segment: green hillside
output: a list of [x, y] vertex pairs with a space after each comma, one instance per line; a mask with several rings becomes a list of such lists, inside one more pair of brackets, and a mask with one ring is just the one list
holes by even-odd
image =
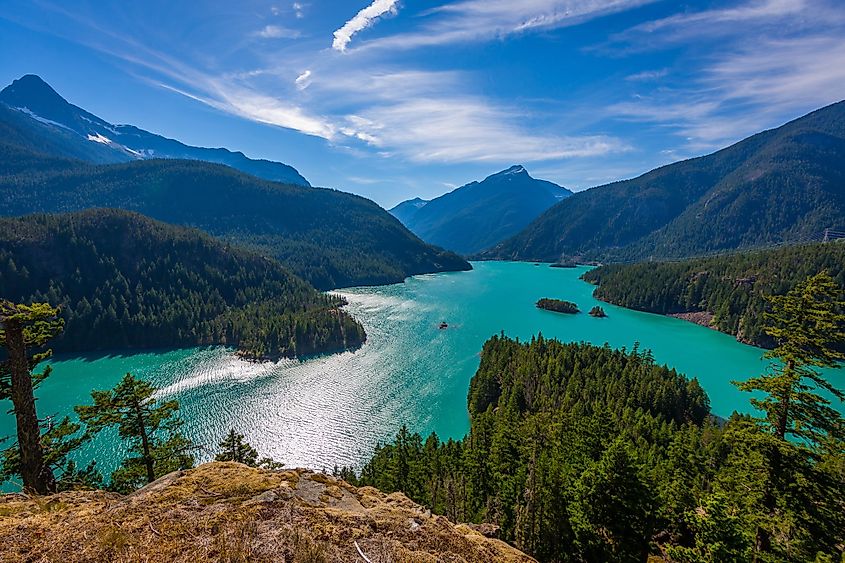
[[634, 309], [661, 314], [696, 312], [711, 312], [713, 326], [724, 332], [734, 335], [741, 341], [764, 347], [771, 347], [773, 343], [762, 331], [764, 295], [783, 294], [808, 277], [822, 271], [828, 271], [845, 288], [845, 242], [791, 246], [776, 249], [670, 262], [605, 265], [585, 273], [582, 278], [599, 286], [595, 292], [596, 297], [614, 304]]
[[126, 211], [102, 209], [59, 215], [38, 215], [0, 220], [0, 298], [24, 303], [45, 301], [61, 307], [67, 330], [53, 345], [56, 350], [65, 352], [220, 344], [234, 345], [252, 356], [297, 356], [356, 348], [365, 340], [364, 329], [340, 308], [343, 300], [319, 293], [274, 260], [219, 241], [195, 229], [178, 228]]
[[[229, 241], [251, 246], [276, 257], [319, 289], [398, 282], [413, 274], [470, 269], [469, 264], [458, 256], [422, 242], [379, 206], [367, 199], [340, 191], [281, 184], [259, 179], [225, 166], [196, 161], [156, 160], [97, 166], [80, 163], [70, 166], [66, 160], [55, 161], [17, 147], [7, 146], [0, 151], [16, 151], [17, 157], [0, 162], [0, 215], [12, 216], [45, 212], [64, 212], [96, 207], [119, 208], [138, 212], [165, 222], [199, 228]], [[34, 167], [21, 167], [19, 158], [28, 158]]]

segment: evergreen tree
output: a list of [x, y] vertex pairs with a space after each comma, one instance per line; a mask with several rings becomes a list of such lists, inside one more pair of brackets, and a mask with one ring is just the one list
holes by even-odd
[[192, 452], [193, 444], [180, 432], [182, 421], [175, 415], [180, 405], [174, 400], [159, 403], [153, 396], [157, 389], [149, 383], [128, 374], [110, 391], [92, 391], [93, 405], [76, 407], [75, 409], [81, 420], [87, 424], [90, 431], [94, 433], [111, 426], [117, 426], [119, 437], [131, 443], [130, 450], [134, 455], [124, 460], [123, 465], [112, 474], [112, 488], [121, 491], [130, 491], [172, 471], [192, 467], [194, 462]]
[[690, 527], [695, 531], [695, 547], [670, 546], [666, 551], [672, 561], [680, 563], [727, 563], [748, 560], [750, 545], [742, 534], [740, 518], [731, 513], [727, 500], [722, 495], [713, 495], [707, 499], [703, 505], [688, 515]]
[[39, 374], [33, 373], [33, 369], [42, 361], [50, 356], [50, 350], [33, 353], [29, 350], [42, 348], [48, 341], [62, 331], [63, 321], [58, 315], [58, 310], [45, 303], [34, 303], [28, 306], [4, 300], [0, 302], [0, 343], [6, 350], [7, 359], [0, 364], [0, 398], [11, 399], [16, 419], [19, 457], [18, 466], [25, 491], [45, 494], [56, 490], [56, 481], [52, 470], [45, 457], [40, 425], [35, 405], [34, 388], [50, 374], [49, 366]]
[[788, 435], [818, 444], [829, 433], [840, 439], [844, 438], [841, 414], [829, 406], [830, 402], [814, 390], [820, 388], [827, 390], [840, 400], [845, 400], [845, 394], [831, 384], [818, 372], [817, 368], [836, 367], [838, 362], [845, 359], [841, 346], [845, 339], [845, 302], [842, 295], [842, 290], [825, 271], [803, 281], [785, 295], [768, 297], [772, 311], [765, 313], [766, 324], [764, 331], [776, 341], [776, 348], [766, 353], [766, 357], [777, 360], [772, 372], [738, 384], [743, 391], [762, 391], [766, 396], [762, 399], [751, 398], [752, 404], [766, 414], [764, 422], [778, 439], [785, 440]]
[[770, 349], [776, 344], [764, 331], [764, 312], [767, 308], [766, 296], [784, 294], [809, 277], [827, 269], [840, 286], [845, 286], [845, 244], [838, 242], [826, 244], [805, 244], [758, 251], [745, 251], [732, 254], [668, 262], [654, 262], [627, 264], [607, 264], [584, 273], [582, 279], [598, 285], [594, 295], [604, 301], [629, 308], [663, 314], [695, 312], [709, 312], [714, 314], [711, 326], [721, 331], [734, 335], [741, 341]]
[[[75, 461], [69, 459], [69, 455], [91, 438], [89, 433], [80, 433], [81, 425], [71, 421], [69, 417], [64, 417], [59, 423], [55, 423], [49, 418], [41, 424], [43, 431], [40, 438], [44, 465], [58, 478], [51, 492], [78, 489], [98, 489], [102, 483], [102, 477], [96, 469], [96, 461], [92, 461], [83, 469], [78, 468]], [[22, 474], [20, 448], [13, 447], [5, 450], [0, 458], [0, 478], [7, 480]]]
[[244, 464], [253, 467], [258, 466], [258, 453], [250, 444], [245, 441], [243, 434], [240, 434], [231, 429], [224, 439], [219, 445], [220, 449], [219, 453], [215, 457], [215, 461], [225, 462], [226, 461], [232, 461]]
[[822, 272], [805, 280], [784, 295], [768, 297], [771, 312], [765, 313], [765, 332], [775, 340], [776, 346], [765, 357], [776, 360], [769, 373], [737, 384], [743, 391], [762, 392], [763, 398], [751, 398], [751, 403], [766, 415], [757, 422], [767, 434], [758, 441], [767, 461], [767, 475], [762, 493], [762, 510], [766, 517], [760, 520], [755, 533], [755, 553], [758, 558], [761, 554], [796, 549], [795, 534], [782, 534], [783, 527], [815, 530], [807, 544], [828, 547], [834, 546], [838, 534], [827, 531], [830, 519], [825, 517], [830, 502], [841, 507], [845, 499], [841, 485], [816, 467], [821, 445], [834, 443], [841, 449], [845, 433], [845, 420], [817, 390], [824, 389], [841, 401], [845, 395], [825, 379], [817, 369], [836, 366], [845, 356], [840, 348], [845, 339], [845, 304], [841, 289], [829, 274]]
[[623, 440], [619, 439], [613, 442], [598, 462], [584, 472], [575, 484], [573, 501], [570, 508], [572, 524], [575, 532], [576, 544], [585, 560], [594, 561], [643, 561], [647, 559], [653, 526], [652, 517], [654, 504], [650, 487], [642, 480], [640, 468]]

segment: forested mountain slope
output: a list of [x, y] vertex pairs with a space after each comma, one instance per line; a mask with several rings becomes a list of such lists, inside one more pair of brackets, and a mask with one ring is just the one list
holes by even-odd
[[582, 277], [587, 281], [599, 285], [595, 292], [596, 297], [614, 304], [634, 309], [663, 314], [706, 312], [712, 314], [712, 326], [737, 337], [739, 341], [770, 348], [774, 343], [762, 332], [763, 314], [765, 307], [764, 296], [785, 294], [799, 282], [822, 271], [830, 273], [841, 286], [845, 288], [845, 240], [823, 244], [800, 245], [762, 251], [750, 252], [672, 262], [605, 265], [587, 272]]
[[52, 345], [59, 351], [80, 351], [218, 344], [234, 345], [252, 356], [293, 356], [358, 348], [365, 338], [363, 328], [340, 308], [343, 300], [317, 292], [274, 259], [221, 242], [197, 230], [171, 226], [134, 213], [119, 210], [97, 209], [74, 213], [0, 219], [0, 298], [20, 302], [46, 302], [60, 307], [67, 329]]
[[405, 202], [391, 211], [413, 232], [428, 242], [465, 255], [481, 251], [517, 233], [545, 210], [571, 195], [570, 191], [553, 183], [531, 177], [523, 166], [517, 165], [487, 177], [483, 181], [469, 183], [421, 205], [414, 211], [400, 207], [411, 202]]
[[[98, 166], [53, 159], [0, 141], [0, 154], [13, 154], [14, 158], [0, 162], [0, 215], [12, 216], [32, 213], [72, 211], [95, 207], [105, 207], [132, 210], [165, 222], [195, 227], [234, 242], [253, 246], [276, 257], [320, 289], [357, 285], [400, 282], [409, 275], [470, 268], [468, 263], [454, 254], [427, 245], [411, 233], [397, 220], [370, 200], [339, 191], [282, 184], [259, 179], [225, 166], [196, 161], [172, 160], [150, 160]], [[21, 161], [32, 164], [22, 169]]]
[[488, 258], [558, 260], [561, 256], [603, 261], [685, 257], [727, 249], [746, 248], [792, 240], [818, 233], [828, 227], [845, 228], [845, 102], [838, 102], [774, 129], [760, 133], [713, 154], [664, 166], [634, 179], [614, 183], [580, 192], [551, 208], [520, 233], [483, 254]]
[[251, 159], [240, 153], [221, 148], [194, 147], [129, 125], [112, 124], [68, 102], [37, 75], [25, 75], [0, 91], [0, 119], [14, 118], [23, 135], [41, 150], [45, 150], [45, 143], [50, 146], [50, 154], [81, 159], [94, 163], [111, 163], [153, 158], [172, 158], [198, 160], [228, 165], [247, 173], [270, 180], [306, 186], [310, 184], [293, 167], [279, 162]]

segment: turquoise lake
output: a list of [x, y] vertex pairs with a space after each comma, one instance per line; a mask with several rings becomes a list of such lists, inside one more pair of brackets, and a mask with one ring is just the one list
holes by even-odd
[[[528, 263], [480, 262], [469, 272], [416, 276], [399, 285], [338, 290], [349, 301], [348, 310], [365, 326], [369, 339], [363, 348], [355, 352], [298, 361], [258, 364], [241, 361], [223, 347], [64, 358], [55, 358], [53, 376], [37, 391], [40, 416], [71, 413], [73, 405], [90, 403], [90, 390], [111, 388], [127, 371], [156, 383], [162, 397], [179, 399], [186, 432], [202, 448], [197, 452], [200, 462], [210, 459], [219, 440], [230, 427], [244, 434], [262, 455], [268, 455], [288, 465], [330, 469], [334, 465], [358, 465], [370, 455], [376, 443], [390, 438], [402, 424], [424, 434], [435, 431], [442, 437], [462, 438], [469, 426], [466, 404], [467, 386], [479, 363], [479, 350], [486, 339], [500, 332], [525, 340], [541, 331], [545, 337], [630, 348], [638, 341], [642, 349], [651, 349], [657, 362], [667, 364], [692, 377], [697, 377], [709, 395], [713, 413], [727, 417], [733, 410], [749, 411], [748, 395], [738, 391], [730, 382], [761, 373], [767, 368], [760, 349], [737, 343], [733, 337], [677, 319], [622, 309], [594, 300], [592, 286], [578, 279], [586, 268], [562, 269]], [[102, 470], [109, 472], [123, 455], [123, 447], [113, 436], [102, 436], [79, 454], [80, 459], [96, 458]], [[565, 315], [536, 309], [534, 304], [541, 296], [575, 301], [583, 312], [577, 315]], [[11, 415], [0, 417], [0, 436], [15, 432]], [[595, 304], [602, 304], [609, 317], [596, 320], [585, 313]], [[843, 370], [834, 370], [830, 375], [841, 388]], [[442, 320], [448, 323], [448, 329], [438, 329]]]

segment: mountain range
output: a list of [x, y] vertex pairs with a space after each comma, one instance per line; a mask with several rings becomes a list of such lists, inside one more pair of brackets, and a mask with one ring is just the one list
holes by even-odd
[[516, 165], [488, 177], [480, 182], [472, 182], [430, 201], [417, 198], [403, 202], [389, 211], [425, 241], [465, 255], [477, 253], [517, 233], [543, 212], [562, 200], [572, 195], [571, 191], [550, 182], [533, 178], [522, 165]]
[[580, 192], [550, 208], [519, 233], [482, 253], [486, 259], [557, 260], [562, 257], [586, 260], [617, 261], [685, 257], [733, 249], [758, 247], [809, 238], [828, 228], [845, 228], [845, 102], [839, 102], [813, 112], [775, 129], [762, 132], [712, 154], [667, 165], [630, 180], [616, 182]]
[[[406, 229], [400, 222], [370, 200], [344, 192], [269, 181], [220, 164], [184, 159], [141, 159], [109, 164], [96, 164], [67, 148], [80, 148], [80, 135], [60, 126], [43, 124], [23, 111], [0, 105], [0, 216], [77, 211], [90, 208], [114, 208], [132, 211], [169, 223], [198, 228], [232, 243], [249, 246], [276, 258], [319, 289], [401, 282], [406, 276], [450, 270], [468, 270], [472, 267], [457, 255], [426, 244]], [[97, 148], [102, 143], [85, 141], [83, 149]], [[27, 107], [43, 108], [41, 104], [27, 102]], [[68, 118], [50, 113], [56, 119]]]
[[68, 102], [38, 76], [29, 74], [14, 81], [0, 92], [0, 103], [6, 106], [4, 120], [14, 119], [21, 135], [36, 146], [50, 145], [53, 154], [80, 159], [99, 164], [125, 162], [144, 159], [161, 158], [198, 160], [227, 165], [247, 173], [269, 180], [298, 185], [309, 186], [308, 181], [289, 165], [272, 161], [250, 159], [240, 152], [233, 152], [223, 148], [210, 148], [194, 147], [144, 130], [131, 125], [118, 125], [112, 124]]

